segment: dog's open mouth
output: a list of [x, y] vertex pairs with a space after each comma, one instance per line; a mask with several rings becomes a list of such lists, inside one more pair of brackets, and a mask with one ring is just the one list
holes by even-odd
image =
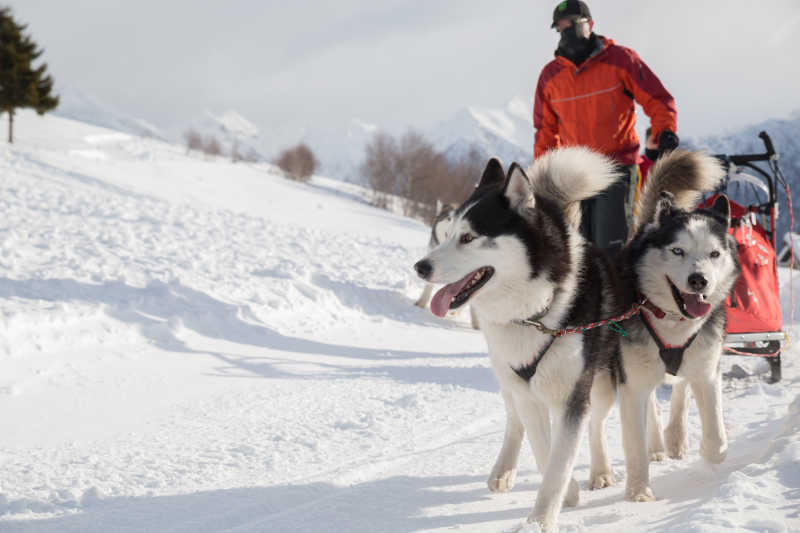
[[682, 293], [667, 275], [666, 279], [671, 289], [676, 304], [683, 315], [690, 319], [702, 317], [710, 311], [711, 305], [706, 300], [706, 296], [701, 293]]
[[494, 272], [493, 268], [488, 266], [477, 269], [458, 281], [444, 286], [435, 294], [431, 301], [430, 307], [432, 312], [439, 317], [444, 317], [449, 310], [457, 308], [467, 302], [471, 296], [485, 284], [490, 279]]

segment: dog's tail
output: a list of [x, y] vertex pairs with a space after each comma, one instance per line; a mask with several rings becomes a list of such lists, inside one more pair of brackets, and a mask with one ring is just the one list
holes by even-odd
[[635, 228], [640, 228], [654, 217], [657, 205], [662, 193], [667, 192], [673, 194], [675, 206], [685, 210], [692, 210], [698, 205], [703, 192], [714, 190], [725, 176], [725, 172], [719, 160], [703, 152], [683, 150], [672, 151], [659, 158], [649, 171], [646, 183], [640, 195], [634, 222]]
[[580, 223], [580, 201], [597, 195], [619, 179], [619, 171], [611, 159], [599, 153], [583, 147], [566, 147], [550, 151], [536, 159], [527, 172], [534, 192], [557, 203], [566, 213], [571, 225], [577, 228]]

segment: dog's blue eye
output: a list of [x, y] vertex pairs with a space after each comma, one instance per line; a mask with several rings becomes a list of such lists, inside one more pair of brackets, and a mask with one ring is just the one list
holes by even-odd
[[672, 253], [676, 255], [677, 256], [683, 256], [684, 254], [684, 253], [683, 249], [676, 247], [671, 249]]
[[474, 238], [471, 234], [467, 233], [463, 234], [462, 234], [459, 240], [460, 244], [467, 244], [471, 242]]
[[716, 251], [712, 251], [710, 255], [711, 258], [717, 258], [720, 256], [720, 252], [715, 250]]

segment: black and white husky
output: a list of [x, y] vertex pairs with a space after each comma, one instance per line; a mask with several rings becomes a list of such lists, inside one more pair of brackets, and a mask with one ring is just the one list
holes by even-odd
[[641, 193], [636, 221], [637, 230], [617, 261], [626, 271], [620, 275], [623, 283], [636, 289], [647, 301], [640, 315], [624, 322], [628, 335], [621, 340], [621, 353], [625, 378], [619, 389], [627, 475], [626, 496], [638, 502], [655, 499], [649, 486], [648, 459], [663, 457], [664, 447], [653, 389], [666, 377], [673, 385], [670, 419], [665, 435], [667, 454], [677, 459], [686, 455], [687, 385], [692, 389], [702, 423], [701, 455], [710, 462], [721, 463], [727, 452], [727, 440], [722, 418], [720, 361], [725, 333], [726, 313], [724, 302], [739, 275], [736, 242], [729, 234], [730, 214], [728, 199], [721, 195], [710, 209], [695, 210], [702, 192], [714, 189], [725, 174], [716, 159], [699, 152], [675, 151], [660, 159], [649, 172], [647, 185]]
[[[502, 447], [488, 480], [490, 491], [507, 491], [513, 486], [522, 439], [526, 431], [543, 480], [528, 520], [547, 530], [554, 529], [563, 502], [575, 506], [578, 501], [578, 485], [572, 477], [573, 464], [591, 403], [592, 433], [601, 432], [606, 417], [615, 400], [614, 389], [620, 366], [617, 334], [606, 327], [557, 337], [546, 331], [587, 324], [619, 313], [621, 297], [613, 266], [580, 234], [580, 201], [598, 194], [617, 179], [612, 161], [584, 148], [563, 148], [539, 157], [526, 173], [514, 163], [506, 175], [497, 159], [490, 160], [474, 193], [456, 210], [451, 235], [414, 266], [419, 276], [429, 282], [446, 284], [433, 297], [430, 308], [438, 317], [469, 302], [475, 310], [488, 345], [492, 369], [500, 385], [507, 412], [507, 423]], [[609, 462], [596, 463], [593, 458], [606, 455], [592, 445], [591, 487], [604, 487], [612, 480]]]

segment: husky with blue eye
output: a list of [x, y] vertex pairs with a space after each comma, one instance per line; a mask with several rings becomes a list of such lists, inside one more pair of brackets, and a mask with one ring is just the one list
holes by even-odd
[[[571, 475], [578, 445], [592, 410], [592, 443], [603, 444], [602, 424], [616, 398], [615, 387], [620, 377], [618, 334], [605, 327], [559, 336], [549, 332], [582, 325], [619, 314], [624, 300], [613, 264], [580, 234], [580, 202], [603, 191], [618, 179], [612, 160], [582, 147], [557, 149], [537, 159], [527, 172], [513, 163], [506, 173], [497, 159], [490, 160], [474, 193], [455, 212], [450, 235], [414, 266], [419, 276], [426, 281], [445, 285], [431, 298], [431, 311], [438, 316], [468, 303], [474, 308], [487, 343], [492, 369], [500, 385], [508, 415], [503, 445], [488, 479], [489, 490], [503, 492], [513, 487], [522, 439], [526, 432], [543, 480], [528, 519], [547, 531], [555, 529], [562, 503], [577, 505], [579, 487]], [[592, 445], [591, 487], [600, 488], [614, 480], [604, 451]]]
[[[727, 441], [722, 415], [720, 361], [725, 336], [726, 316], [725, 301], [738, 277], [739, 269], [736, 240], [728, 233], [731, 223], [729, 201], [720, 195], [709, 209], [695, 209], [703, 192], [713, 190], [725, 175], [716, 158], [701, 153], [678, 150], [660, 158], [650, 171], [638, 205], [635, 233], [618, 259], [624, 284], [636, 290], [635, 297], [647, 299], [641, 314], [623, 323], [628, 335], [620, 340], [625, 381], [619, 386], [621, 415], [627, 474], [627, 497], [638, 502], [655, 499], [649, 485], [648, 460], [664, 458], [664, 451], [673, 458], [683, 458], [687, 449], [687, 387], [691, 388], [699, 411], [702, 427], [700, 454], [711, 463], [720, 463], [727, 453]], [[673, 385], [670, 418], [663, 440], [653, 390], [664, 378]]]

